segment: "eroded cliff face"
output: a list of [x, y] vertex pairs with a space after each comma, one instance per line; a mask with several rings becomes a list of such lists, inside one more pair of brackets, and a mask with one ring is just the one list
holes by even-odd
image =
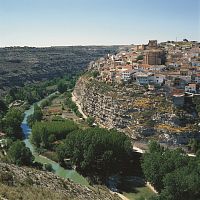
[[18, 166], [2, 163], [0, 161], [0, 199], [7, 200], [5, 199], [12, 200], [18, 199], [27, 200], [35, 200], [33, 199], [42, 200], [46, 199], [51, 200], [56, 200], [54, 199], [61, 200], [118, 200], [122, 199], [115, 195], [111, 194], [107, 189], [102, 187], [98, 189], [99, 188], [92, 188], [86, 187], [76, 184], [69, 180], [63, 179], [49, 172], [36, 170], [32, 168], [22, 167], [16, 167]]
[[169, 144], [187, 144], [191, 138], [200, 138], [200, 134], [198, 132], [198, 128], [196, 123], [192, 123], [196, 120], [194, 116], [183, 109], [177, 109], [170, 98], [166, 99], [164, 91], [158, 90], [159, 91], [150, 92], [142, 86], [134, 84], [125, 85], [113, 85], [107, 84], [91, 76], [89, 71], [78, 80], [73, 93], [82, 109], [86, 115], [94, 117], [97, 123], [101, 126], [109, 129], [114, 128], [125, 133], [133, 139], [138, 139], [153, 138], [161, 142], [165, 142]]
[[113, 128], [122, 129], [126, 128], [130, 123], [129, 121], [131, 117], [127, 115], [127, 110], [125, 110], [121, 104], [124, 100], [125, 99], [116, 99], [115, 94], [115, 92], [110, 91], [110, 90], [109, 86], [105, 85], [97, 84], [99, 83], [94, 80], [96, 79], [88, 78], [84, 76], [79, 79], [76, 85], [73, 93], [81, 107], [83, 111], [87, 116], [91, 116], [95, 117], [97, 123], [103, 127], [105, 127], [111, 129]]

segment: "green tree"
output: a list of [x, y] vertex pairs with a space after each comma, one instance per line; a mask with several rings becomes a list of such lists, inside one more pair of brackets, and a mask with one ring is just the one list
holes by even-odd
[[58, 91], [61, 93], [63, 93], [67, 91], [68, 87], [66, 83], [62, 80], [60, 81], [59, 82], [57, 86]]
[[32, 165], [34, 157], [33, 156], [29, 148], [26, 147], [24, 142], [18, 140], [14, 142], [10, 147], [8, 151], [8, 157], [11, 162], [17, 165]]
[[164, 188], [163, 181], [164, 178], [166, 174], [186, 165], [187, 165], [188, 161], [188, 160], [187, 156], [182, 156], [185, 154], [181, 151], [183, 150], [176, 149], [178, 150], [171, 151], [167, 149], [165, 150], [160, 147], [159, 146], [156, 142], [151, 142], [149, 147], [150, 151], [149, 153], [145, 153], [142, 160], [142, 166], [143, 172], [146, 178], [159, 192]]
[[137, 58], [137, 62], [139, 60], [143, 60], [143, 55], [139, 55]]
[[3, 127], [8, 136], [15, 139], [22, 139], [23, 137], [23, 135], [21, 127], [21, 123], [23, 120], [23, 115], [22, 111], [18, 110], [20, 109], [16, 109], [12, 108], [14, 109], [10, 109], [6, 114], [3, 121]]
[[95, 120], [93, 116], [92, 118], [91, 116], [86, 119], [86, 120], [89, 126], [92, 126]]
[[75, 131], [67, 135], [66, 139], [63, 144], [60, 145], [57, 150], [58, 157], [61, 163], [63, 163], [64, 158], [71, 158], [74, 165], [76, 165], [77, 169], [84, 173], [91, 175], [92, 174], [96, 174], [96, 176], [103, 180], [112, 174], [117, 173], [124, 168], [124, 163], [128, 162], [130, 153], [132, 150], [132, 146], [130, 141], [128, 137], [123, 134], [113, 130], [109, 130], [97, 128], [89, 128], [91, 129], [81, 130]]

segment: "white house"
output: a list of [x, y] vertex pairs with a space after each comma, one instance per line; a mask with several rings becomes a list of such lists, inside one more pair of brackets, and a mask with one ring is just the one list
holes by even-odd
[[200, 62], [198, 61], [193, 61], [192, 63], [192, 67], [196, 67], [194, 66], [200, 67]]
[[200, 83], [200, 74], [196, 74], [195, 79], [195, 83]]
[[129, 69], [122, 71], [121, 74], [121, 79], [126, 82], [130, 80], [131, 80], [133, 72], [133, 70]]
[[165, 75], [159, 74], [154, 74], [154, 76], [152, 76], [151, 75], [150, 80], [152, 80], [153, 83], [158, 84], [160, 85], [164, 83], [165, 79]]
[[197, 91], [197, 85], [193, 83], [191, 84], [187, 84], [189, 85], [185, 86], [185, 92], [194, 93], [198, 92]]
[[142, 72], [139, 72], [135, 73], [136, 82], [142, 85], [144, 84], [148, 84], [149, 82], [149, 74], [147, 74]]

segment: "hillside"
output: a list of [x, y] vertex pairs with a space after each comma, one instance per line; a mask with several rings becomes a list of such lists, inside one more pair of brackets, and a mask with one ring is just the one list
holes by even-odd
[[191, 113], [184, 108], [190, 108], [190, 110], [194, 110], [192, 102], [190, 102], [182, 108], [177, 108], [173, 103], [171, 98], [166, 99], [163, 90], [159, 89], [153, 93], [144, 87], [133, 83], [124, 85], [122, 84], [109, 84], [92, 77], [92, 73], [88, 72], [85, 75], [81, 76], [77, 82], [73, 93], [77, 101], [86, 115], [94, 117], [96, 122], [103, 127], [111, 129], [114, 128], [125, 133], [135, 140], [144, 140], [153, 139], [170, 145], [174, 143], [183, 144], [188, 143], [190, 138], [198, 138], [200, 134], [197, 134], [196, 119]]
[[0, 48], [0, 94], [3, 93], [13, 86], [22, 86], [27, 84], [50, 79], [62, 76], [67, 74], [72, 75], [76, 74], [84, 70], [88, 65], [92, 61], [98, 58], [110, 53], [114, 53], [120, 46], [107, 46], [109, 47], [101, 46], [70, 46], [68, 47], [56, 47], [42, 48], [20, 47]]
[[43, 200], [47, 199], [50, 200], [85, 200], [83, 199], [91, 200], [121, 200], [118, 196], [112, 194], [106, 189], [102, 187], [98, 189], [90, 187], [90, 188], [73, 183], [69, 180], [63, 179], [58, 177], [52, 173], [44, 171], [39, 171], [31, 168], [23, 167], [18, 167], [14, 165], [5, 164], [0, 162], [0, 199], [4, 200], [8, 199], [9, 200], [14, 200], [18, 199], [25, 200], [34, 200], [32, 199]]

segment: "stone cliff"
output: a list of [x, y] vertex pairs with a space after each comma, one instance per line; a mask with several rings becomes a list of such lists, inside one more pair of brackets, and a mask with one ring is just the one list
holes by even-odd
[[135, 84], [122, 85], [116, 84], [107, 84], [93, 77], [91, 71], [89, 71], [78, 80], [73, 93], [82, 109], [87, 116], [95, 117], [96, 122], [101, 126], [111, 129], [114, 128], [125, 133], [134, 139], [144, 139], [149, 138], [154, 139], [171, 144], [187, 144], [191, 138], [199, 138], [198, 127], [195, 121], [197, 118], [183, 108], [176, 108], [170, 98], [165, 98], [165, 91], [159, 90], [152, 92], [148, 91], [145, 87]]
[[103, 127], [110, 128], [108, 129], [115, 128], [122, 129], [126, 127], [129, 123], [128, 119], [130, 118], [127, 114], [127, 110], [125, 110], [121, 104], [124, 100], [122, 98], [117, 100], [116, 101], [116, 97], [112, 96], [116, 94], [111, 92], [110, 93], [109, 87], [110, 86], [98, 84], [94, 79], [89, 79], [85, 77], [81, 77], [78, 81], [76, 85], [73, 93], [80, 105], [83, 111], [86, 115], [95, 117], [96, 121], [100, 125]]

